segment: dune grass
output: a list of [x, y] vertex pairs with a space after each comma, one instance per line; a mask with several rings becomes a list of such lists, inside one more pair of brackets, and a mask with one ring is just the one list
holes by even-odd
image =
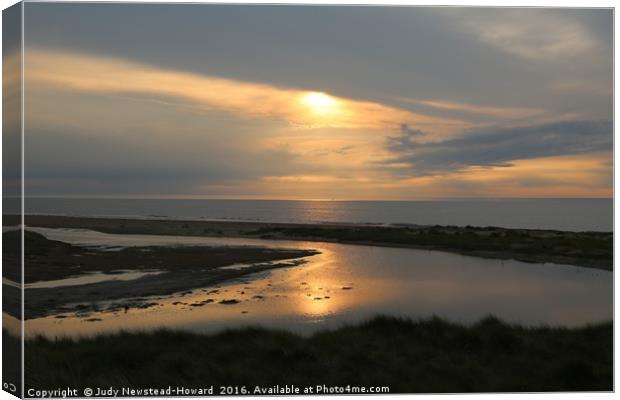
[[371, 243], [398, 246], [405, 246], [457, 252], [463, 254], [495, 258], [514, 259], [529, 262], [546, 262], [563, 263], [607, 270], [613, 270], [613, 232], [569, 232], [546, 230], [512, 229], [493, 227], [420, 226], [404, 227], [364, 226], [309, 226], [273, 227], [268, 226], [257, 229], [248, 233], [264, 238], [285, 238], [303, 240], [327, 240], [348, 243]]
[[457, 392], [613, 390], [613, 335], [612, 322], [572, 329], [543, 327], [529, 328], [509, 325], [491, 317], [470, 326], [451, 323], [437, 318], [415, 321], [386, 317], [377, 317], [369, 322], [303, 337], [287, 332], [257, 328], [249, 328], [208, 335], [168, 331], [133, 333], [124, 332], [80, 340], [35, 338], [26, 341], [26, 387], [42, 389], [67, 385], [71, 387], [162, 387], [167, 385], [193, 387], [209, 385], [309, 385], [374, 385], [389, 386], [391, 392]]

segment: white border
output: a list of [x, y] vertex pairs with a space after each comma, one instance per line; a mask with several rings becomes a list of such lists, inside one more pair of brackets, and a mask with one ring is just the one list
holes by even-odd
[[[592, 0], [586, 1], [580, 0], [523, 0], [519, 1], [509, 0], [476, 0], [472, 1], [460, 0], [443, 1], [431, 0], [422, 1], [408, 0], [377, 0], [373, 1], [363, 0], [354, 1], [350, 0], [331, 1], [327, 0], [289, 0], [285, 2], [253, 0], [230, 0], [225, 2], [212, 0], [200, 1], [155, 0], [145, 1], [135, 0], [131, 1], [115, 1], [119, 3], [204, 3], [219, 4], [223, 3], [250, 4], [294, 4], [317, 5], [370, 5], [387, 6], [391, 5], [410, 6], [432, 6], [525, 7], [555, 7], [588, 8], [598, 7], [605, 8], [612, 8], [616, 5], [611, 0]], [[486, 399], [500, 398], [510, 400], [526, 396], [531, 399], [578, 399], [586, 397], [596, 399], [612, 398], [613, 393], [552, 393], [550, 394], [461, 394], [449, 395], [453, 398], [476, 398]], [[21, 126], [22, 134], [22, 210], [24, 210], [24, 130], [25, 112], [23, 95], [25, 83], [22, 70]], [[619, 202], [615, 196], [615, 187], [620, 182], [620, 178], [615, 173], [615, 155], [619, 148], [618, 143], [614, 140], [614, 209]], [[414, 397], [418, 399], [433, 399], [439, 395], [398, 395], [398, 397]], [[24, 7], [22, 7], [22, 69], [24, 61], [24, 25], [23, 17]], [[0, 0], [1, 9], [4, 9], [16, 3], [14, 0]], [[614, 95], [614, 139], [615, 135], [618, 112]], [[615, 78], [616, 55], [615, 48], [617, 41], [617, 33], [614, 28], [614, 77]], [[615, 328], [615, 291], [614, 293], [614, 344], [616, 344], [619, 336]], [[7, 400], [16, 398], [1, 390], [0, 400]], [[614, 383], [618, 382], [618, 371], [614, 361]], [[337, 396], [344, 399], [358, 399], [360, 396]], [[372, 398], [389, 400], [390, 396], [379, 395]], [[96, 3], [104, 1], [81, 1], [63, 0], [62, 2], [91, 2]], [[614, 211], [614, 232], [619, 225]], [[618, 359], [618, 348], [614, 346], [614, 360]], [[618, 238], [614, 235], [614, 249], [618, 248]], [[22, 246], [22, 285], [23, 283], [23, 250]], [[618, 258], [618, 254], [614, 253], [614, 266]], [[1, 140], [0, 142], [0, 172], [1, 170]], [[46, 2], [37, 0], [29, 0], [26, 2]], [[22, 241], [24, 223], [22, 214]], [[616, 93], [616, 83], [614, 78], [614, 93]], [[2, 212], [2, 205], [0, 199], [0, 216]], [[614, 289], [617, 278], [614, 273]], [[23, 290], [22, 292], [22, 314], [23, 312]], [[248, 398], [257, 399], [260, 397], [250, 396]], [[23, 339], [22, 341], [22, 358], [23, 356]], [[0, 28], [0, 43], [1, 41], [1, 26]], [[22, 320], [22, 333], [24, 328]], [[326, 396], [312, 396], [316, 397], [328, 397]], [[2, 370], [0, 364], [0, 375]]]

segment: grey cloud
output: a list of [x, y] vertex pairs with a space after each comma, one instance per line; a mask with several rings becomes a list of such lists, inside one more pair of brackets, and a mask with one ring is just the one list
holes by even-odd
[[586, 56], [609, 57], [609, 48], [600, 54], [600, 44], [604, 42], [594, 29], [595, 23], [591, 17], [597, 18], [600, 24], [608, 25], [602, 19], [607, 13], [603, 10], [587, 14], [582, 13], [581, 10], [569, 9], [558, 11], [557, 9], [507, 8], [484, 9], [474, 8], [463, 8], [448, 12], [439, 9], [438, 12], [451, 18], [482, 41], [494, 47], [498, 50], [520, 57], [532, 60], [560, 63]]
[[[460, 169], [470, 165], [509, 165], [511, 160], [611, 148], [611, 123], [594, 121], [610, 119], [613, 114], [611, 97], [596, 93], [613, 86], [613, 10], [531, 10], [544, 25], [548, 18], [572, 21], [580, 27], [574, 40], [584, 37], [600, 51], [564, 63], [559, 56], [548, 63], [531, 62], [530, 58], [514, 57], [474, 35], [467, 35], [442, 14], [459, 15], [459, 8], [393, 7], [339, 7], [132, 4], [122, 3], [27, 3], [25, 7], [28, 46], [107, 56], [182, 71], [316, 91], [377, 102], [432, 115], [489, 123], [493, 120], [459, 114], [460, 110], [438, 110], [409, 103], [406, 99], [435, 99], [482, 106], [533, 108], [545, 110], [545, 116], [577, 115], [590, 121], [466, 132], [461, 138], [437, 143], [419, 143], [424, 133], [406, 124], [385, 145], [394, 156], [385, 162], [411, 165], [397, 172], [420, 175]], [[253, 120], [231, 119], [227, 116], [179, 114], [179, 107], [155, 107], [160, 98], [145, 102], [57, 92], [46, 97], [26, 96], [28, 112], [26, 126], [33, 127], [40, 116], [53, 116], [58, 126], [41, 122], [41, 132], [28, 132], [26, 171], [42, 191], [63, 190], [57, 180], [65, 179], [68, 190], [86, 185], [103, 194], [163, 190], [156, 183], [160, 178], [168, 187], [167, 192], [186, 193], [199, 184], [233, 180], [242, 181], [270, 175], [323, 172], [321, 162], [301, 166], [294, 148], [262, 152], [248, 148], [259, 132], [273, 131]], [[504, 26], [513, 18], [513, 10], [472, 9], [473, 13], [462, 20]], [[531, 35], [508, 38], [529, 53]], [[567, 82], [581, 91], [576, 95], [566, 95]], [[354, 151], [345, 146], [331, 151], [339, 155]], [[233, 143], [247, 144], [244, 151], [228, 145]]]
[[395, 155], [382, 163], [387, 165], [408, 164], [406, 171], [399, 167], [401, 172], [415, 176], [426, 175], [459, 170], [471, 166], [509, 166], [511, 161], [553, 156], [581, 154], [612, 149], [612, 121], [575, 121], [571, 122], [561, 122], [532, 126], [488, 129], [468, 132], [460, 137], [437, 142], [425, 143], [417, 142], [409, 131], [402, 131], [400, 135], [389, 138], [385, 147]]
[[411, 129], [408, 124], [400, 124], [400, 135], [393, 137], [388, 137], [388, 141], [387, 148], [394, 152], [398, 152], [405, 151], [413, 146], [416, 138], [420, 137], [425, 136], [425, 133], [420, 130]]
[[141, 134], [136, 137], [119, 137], [52, 130], [28, 130], [25, 163], [26, 178], [25, 189], [28, 194], [64, 194], [69, 193], [92, 194], [139, 194], [162, 193], [176, 194], [199, 193], [200, 187], [217, 186], [232, 182], [254, 181], [262, 176], [277, 174], [285, 164], [291, 170], [298, 168], [293, 155], [285, 149], [269, 149], [259, 152], [226, 148], [205, 137], [201, 143], [194, 138], [184, 138], [172, 135], [166, 140], [148, 140]]
[[[588, 96], [559, 96], [547, 87], [553, 81], [569, 82], [598, 79], [601, 85], [612, 86], [613, 13], [609, 10], [534, 9], [529, 11], [543, 26], [548, 21], [567, 20], [582, 28], [569, 37], [581, 42], [584, 35], [601, 50], [594, 56], [582, 57], [569, 63], [538, 64], [516, 57], [511, 57], [474, 35], [462, 34], [454, 20], [482, 25], [515, 26], [514, 17], [523, 13], [518, 9], [403, 7], [372, 7], [235, 5], [95, 4], [27, 3], [25, 16], [29, 46], [102, 54], [178, 70], [327, 92], [336, 95], [375, 101], [415, 110], [413, 105], [400, 104], [400, 98], [436, 98], [465, 103], [511, 107], [536, 107], [558, 114], [579, 111], [589, 119], [611, 118], [610, 100]], [[510, 40], [529, 49], [532, 36], [520, 28]]]

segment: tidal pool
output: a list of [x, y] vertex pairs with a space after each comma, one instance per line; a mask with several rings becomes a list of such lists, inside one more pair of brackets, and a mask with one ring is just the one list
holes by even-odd
[[320, 254], [304, 258], [304, 264], [259, 273], [213, 287], [202, 288], [169, 296], [150, 298], [157, 306], [126, 311], [96, 312], [77, 316], [73, 314], [32, 319], [25, 322], [25, 335], [30, 336], [41, 334], [50, 337], [90, 335], [121, 330], [177, 329], [196, 332], [214, 332], [224, 329], [252, 325], [284, 329], [304, 334], [366, 320], [379, 314], [416, 318], [423, 318], [435, 315], [453, 321], [472, 323], [488, 315], [494, 315], [505, 321], [527, 325], [576, 326], [612, 319], [613, 276], [612, 272], [555, 264], [531, 264], [509, 260], [484, 259], [436, 251], [312, 242], [230, 238], [106, 234], [87, 230], [29, 228], [43, 234], [49, 238], [86, 246], [145, 246], [156, 245], [259, 246], [283, 248], [317, 249]]

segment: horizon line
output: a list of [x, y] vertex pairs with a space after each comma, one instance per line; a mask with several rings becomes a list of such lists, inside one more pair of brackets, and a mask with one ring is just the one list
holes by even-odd
[[[336, 198], [290, 198], [268, 197], [235, 196], [193, 195], [30, 195], [23, 198], [26, 199], [98, 199], [121, 200], [215, 200], [238, 201], [301, 201], [332, 202], [405, 202], [428, 201], [448, 201], [471, 200], [489, 201], [494, 200], [613, 200], [614, 196], [605, 197], [597, 196], [588, 197], [578, 196], [551, 197], [539, 196], [517, 197], [519, 196], [503, 197], [482, 196], [478, 197], [425, 197], [409, 199], [358, 199]], [[22, 196], [14, 196], [6, 195], [2, 198], [9, 199], [18, 199]]]

